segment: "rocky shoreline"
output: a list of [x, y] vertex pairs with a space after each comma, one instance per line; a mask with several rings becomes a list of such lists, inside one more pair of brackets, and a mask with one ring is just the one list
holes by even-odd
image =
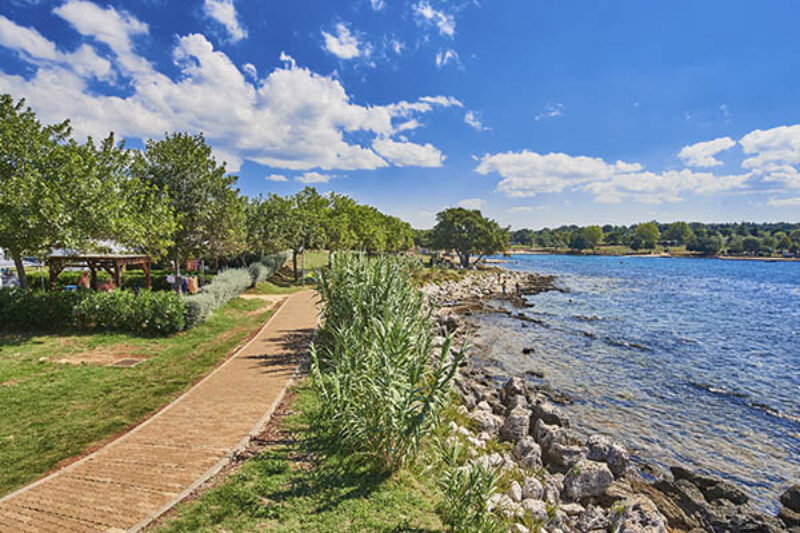
[[[769, 516], [752, 509], [747, 494], [729, 483], [675, 466], [667, 473], [651, 466], [632, 462], [628, 451], [622, 444], [602, 435], [582, 438], [572, 425], [564, 399], [558, 393], [530, 383], [522, 376], [499, 376], [486, 371], [480, 354], [471, 353], [456, 379], [456, 386], [462, 401], [461, 412], [467, 423], [450, 425], [453, 437], [465, 441], [471, 448], [472, 462], [503, 471], [515, 470], [518, 474], [507, 491], [491, 498], [495, 512], [511, 518], [515, 533], [531, 532], [530, 523], [541, 532], [700, 532], [800, 532], [800, 485], [791, 486], [782, 496], [779, 516]], [[423, 293], [436, 304], [437, 322], [441, 332], [468, 339], [471, 333], [464, 317], [477, 313], [503, 312], [521, 320], [533, 320], [523, 312], [513, 313], [492, 306], [491, 300], [502, 296], [502, 282], [506, 284], [508, 300], [518, 308], [525, 307], [524, 295], [559, 289], [554, 277], [514, 271], [494, 272], [477, 271], [459, 281], [423, 287]], [[485, 451], [492, 440], [507, 443], [505, 453]], [[520, 288], [518, 297], [515, 290], [516, 283]]]

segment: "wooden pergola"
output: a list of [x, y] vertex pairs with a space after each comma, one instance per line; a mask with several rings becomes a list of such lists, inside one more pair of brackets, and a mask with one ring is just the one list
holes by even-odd
[[62, 256], [52, 255], [47, 258], [51, 289], [55, 288], [58, 275], [67, 267], [88, 267], [90, 271], [92, 288], [97, 290], [97, 275], [98, 269], [103, 269], [111, 276], [116, 286], [121, 288], [121, 275], [127, 265], [140, 265], [145, 274], [145, 285], [147, 289], [151, 289], [151, 280], [150, 269], [151, 259], [145, 255], [113, 255], [91, 254], [89, 255], [76, 255]]

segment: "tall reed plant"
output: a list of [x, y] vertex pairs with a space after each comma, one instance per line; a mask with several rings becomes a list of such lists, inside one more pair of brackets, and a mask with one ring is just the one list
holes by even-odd
[[318, 343], [312, 347], [312, 377], [315, 388], [322, 400], [321, 427], [343, 451], [363, 455], [381, 470], [394, 471], [415, 456], [423, 439], [436, 426], [441, 409], [447, 401], [450, 384], [464, 353], [463, 348], [451, 356], [451, 338], [447, 338], [440, 348], [433, 349], [434, 331], [432, 317], [421, 293], [410, 281], [412, 262], [406, 258], [391, 256], [368, 258], [359, 254], [337, 254], [329, 268], [320, 274], [317, 287], [323, 303], [323, 322]]

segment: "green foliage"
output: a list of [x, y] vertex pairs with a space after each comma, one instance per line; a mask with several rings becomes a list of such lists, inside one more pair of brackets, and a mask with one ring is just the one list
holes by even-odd
[[490, 501], [493, 495], [498, 492], [499, 474], [494, 470], [486, 467], [480, 463], [465, 463], [466, 455], [461, 444], [455, 441], [442, 446], [441, 457], [443, 464], [439, 482], [443, 497], [438, 509], [444, 523], [455, 533], [489, 533], [507, 531], [502, 522], [490, 509]]
[[688, 244], [695, 237], [688, 223], [684, 222], [675, 222], [670, 224], [663, 234], [664, 240], [670, 243], [674, 243], [680, 245]]
[[433, 230], [432, 243], [434, 247], [443, 250], [454, 250], [458, 255], [462, 265], [466, 268], [470, 266], [470, 255], [476, 255], [483, 256], [505, 251], [509, 245], [509, 229], [500, 227], [496, 221], [484, 217], [479, 210], [470, 210], [462, 208], [450, 208], [437, 213], [437, 223]]
[[148, 140], [144, 151], [138, 152], [132, 170], [138, 178], [156, 188], [173, 210], [177, 225], [171, 235], [173, 244], [168, 255], [180, 262], [192, 256], [206, 254], [214, 256], [232, 255], [243, 251], [245, 238], [243, 204], [234, 186], [238, 177], [226, 174], [225, 163], [218, 164], [202, 134], [175, 133], [169, 134], [162, 140]]
[[569, 248], [576, 250], [594, 249], [602, 241], [603, 237], [602, 229], [598, 226], [589, 226], [584, 228], [575, 230], [571, 233], [569, 241]]
[[185, 321], [185, 306], [181, 297], [173, 292], [163, 292], [139, 291], [137, 295], [130, 291], [117, 291], [101, 292], [80, 291], [85, 294], [74, 308], [75, 323], [80, 329], [116, 331], [122, 331], [147, 335], [168, 335], [184, 329]]
[[12, 331], [55, 331], [68, 328], [76, 328], [84, 330], [123, 331], [143, 335], [167, 335], [184, 329], [184, 301], [175, 293], [142, 291], [136, 294], [130, 291], [95, 292], [86, 290], [63, 292], [32, 291], [24, 289], [0, 289], [0, 327]]
[[322, 401], [321, 428], [340, 449], [358, 454], [379, 469], [394, 471], [415, 456], [423, 439], [436, 425], [459, 361], [463, 358], [463, 349], [450, 361], [450, 339], [432, 356], [433, 325], [422, 295], [411, 282], [409, 274], [411, 260], [388, 255], [370, 259], [354, 254], [336, 254], [330, 270], [323, 272], [317, 285], [323, 304], [324, 324], [320, 332], [320, 343], [312, 347], [312, 375], [314, 386]]
[[131, 155], [122, 144], [117, 145], [111, 134], [97, 147], [91, 138], [84, 145], [70, 139], [71, 129], [68, 121], [48, 126], [40, 124], [32, 110], [24, 106], [24, 99], [16, 102], [8, 95], [0, 95], [0, 246], [14, 259], [22, 286], [28, 286], [21, 258], [28, 255], [41, 257], [54, 247], [89, 249], [96, 241], [105, 239], [158, 256], [170, 242], [167, 236], [175, 226], [169, 204], [160, 199], [155, 188], [132, 175], [130, 171]]
[[214, 310], [219, 308], [243, 292], [253, 284], [250, 270], [246, 268], [230, 269], [218, 274], [211, 283], [202, 287], [198, 293], [184, 297], [186, 312], [186, 327], [190, 328], [208, 319]]
[[659, 241], [660, 237], [660, 232], [657, 225], [653, 222], [648, 222], [637, 225], [634, 231], [634, 237], [631, 246], [632, 249], [637, 250], [641, 249], [654, 250]]

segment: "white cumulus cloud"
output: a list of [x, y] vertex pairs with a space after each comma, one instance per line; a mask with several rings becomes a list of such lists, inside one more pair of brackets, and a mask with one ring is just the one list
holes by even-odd
[[[254, 67], [238, 67], [201, 34], [178, 36], [171, 56], [178, 71], [174, 77], [160, 72], [149, 60], [137, 52], [136, 39], [148, 34], [148, 26], [126, 12], [80, 0], [71, 0], [57, 7], [53, 12], [73, 26], [84, 42], [71, 51], [61, 50], [33, 29], [22, 27], [6, 18], [0, 19], [0, 46], [16, 51], [21, 59], [34, 67], [33, 74], [25, 76], [0, 71], [0, 90], [18, 98], [24, 96], [43, 122], [57, 122], [70, 117], [77, 137], [103, 137], [113, 130], [120, 137], [144, 139], [161, 137], [165, 131], [203, 132], [219, 159], [227, 161], [229, 170], [236, 171], [244, 160], [279, 168], [298, 170], [340, 170], [373, 169], [396, 164], [430, 166], [445, 159], [433, 145], [392, 140], [401, 122], [411, 129], [419, 115], [455, 102], [448, 96], [439, 101], [400, 101], [383, 105], [354, 104], [341, 82], [332, 75], [324, 77], [298, 65], [288, 54], [280, 54], [284, 67], [275, 69], [253, 84]], [[100, 76], [114, 77], [127, 88], [124, 96], [99, 93], [91, 79]], [[97, 56], [91, 44], [100, 43], [108, 47], [108, 59]], [[392, 159], [379, 155], [371, 144], [375, 141]]]
[[204, 0], [204, 11], [207, 16], [222, 25], [228, 33], [231, 42], [237, 42], [247, 37], [248, 33], [239, 20], [233, 0]]
[[478, 131], [488, 131], [492, 129], [483, 124], [480, 114], [476, 111], [468, 110], [465, 114], [464, 118], [464, 122], [473, 128]]
[[312, 172], [307, 172], [299, 176], [295, 177], [295, 181], [305, 184], [313, 184], [328, 183], [334, 176], [327, 174], [320, 173], [315, 171], [310, 171]]
[[439, 149], [429, 143], [422, 145], [413, 143], [406, 141], [397, 141], [387, 138], [378, 138], [373, 143], [373, 149], [379, 154], [397, 166], [441, 167], [445, 158]]
[[722, 137], [710, 141], [700, 142], [682, 148], [678, 156], [686, 165], [697, 167], [710, 167], [723, 165], [723, 163], [714, 157], [718, 153], [729, 149], [736, 145], [735, 141], [729, 137]]
[[412, 7], [416, 20], [419, 25], [434, 25], [438, 30], [441, 35], [452, 37], [455, 32], [455, 20], [453, 16], [442, 11], [434, 9], [428, 1], [423, 0], [413, 5]]
[[280, 174], [271, 174], [266, 177], [267, 181], [280, 182], [287, 182], [288, 178], [284, 175]]
[[336, 35], [323, 31], [322, 34], [324, 38], [324, 46], [327, 51], [341, 59], [352, 59], [364, 56], [369, 56], [371, 53], [371, 48], [367, 45], [363, 45], [356, 36], [352, 34], [347, 26], [343, 23], [336, 23]]

